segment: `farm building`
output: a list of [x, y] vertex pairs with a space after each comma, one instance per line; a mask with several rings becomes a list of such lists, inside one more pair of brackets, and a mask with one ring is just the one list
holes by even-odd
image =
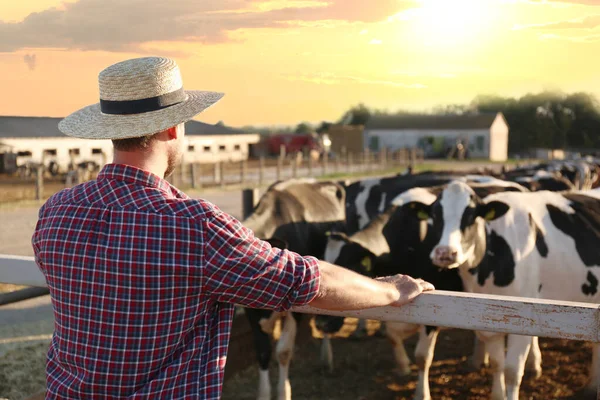
[[189, 163], [212, 163], [220, 161], [239, 161], [244, 159], [248, 159], [250, 145], [260, 142], [260, 135], [257, 133], [249, 133], [219, 124], [212, 125], [194, 120], [186, 122], [186, 135], [187, 141], [184, 153], [184, 162]]
[[[28, 163], [43, 163], [48, 167], [52, 164], [57, 166], [58, 170], [62, 172], [67, 171], [71, 162], [76, 164], [86, 161], [93, 162], [101, 166], [112, 160], [113, 153], [112, 142], [108, 140], [89, 140], [72, 138], [64, 135], [58, 129], [58, 124], [61, 118], [41, 117], [16, 117], [2, 116], [0, 120], [0, 154], [11, 152], [17, 154], [17, 165], [24, 165]], [[197, 162], [234, 161], [247, 158], [249, 144], [259, 142], [259, 134], [250, 134], [224, 126], [220, 124], [212, 125], [193, 120], [186, 123], [186, 141], [184, 145], [184, 162]]]
[[410, 115], [388, 116], [374, 116], [369, 119], [364, 128], [363, 137], [363, 146], [375, 151], [384, 147], [393, 150], [404, 148], [420, 147], [425, 150], [425, 155], [432, 157], [446, 156], [448, 149], [455, 147], [460, 141], [468, 151], [468, 157], [488, 159], [492, 161], [506, 161], [508, 152], [508, 139], [509, 127], [502, 113], [483, 113], [481, 114], [447, 115]]

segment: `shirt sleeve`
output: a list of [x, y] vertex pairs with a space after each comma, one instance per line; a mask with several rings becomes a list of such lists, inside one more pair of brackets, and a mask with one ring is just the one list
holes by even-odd
[[300, 306], [309, 303], [318, 294], [320, 279], [317, 259], [309, 256], [301, 256], [296, 253], [271, 247], [269, 243], [255, 237], [253, 232], [242, 225], [239, 221], [223, 212], [219, 211], [205, 221], [203, 262], [205, 290], [218, 301], [238, 304], [254, 308], [261, 308], [284, 312], [293, 306]]

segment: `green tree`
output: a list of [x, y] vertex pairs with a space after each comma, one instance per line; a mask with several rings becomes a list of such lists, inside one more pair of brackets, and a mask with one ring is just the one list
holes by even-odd
[[303, 123], [298, 124], [296, 128], [295, 129], [295, 133], [298, 134], [308, 134], [314, 132], [314, 130], [311, 125], [305, 122], [301, 122]]

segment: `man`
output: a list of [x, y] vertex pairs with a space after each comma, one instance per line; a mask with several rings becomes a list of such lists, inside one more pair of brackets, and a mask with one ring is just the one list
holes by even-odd
[[45, 275], [51, 295], [56, 322], [47, 360], [47, 398], [212, 399], [220, 398], [224, 366], [235, 304], [281, 311], [307, 304], [318, 308], [348, 310], [407, 303], [424, 290], [433, 290], [430, 284], [404, 276], [373, 280], [313, 258], [274, 248], [257, 238], [236, 220], [206, 201], [191, 199], [164, 180], [179, 162], [184, 138], [184, 123], [219, 100], [223, 95], [215, 92], [184, 91], [178, 66], [171, 59], [150, 57], [124, 61], [110, 66], [99, 74], [100, 102], [77, 111], [60, 122], [59, 129], [68, 136], [91, 139], [112, 139], [115, 149], [113, 163], [106, 165], [95, 180], [57, 193], [42, 206], [32, 241], [37, 263]]

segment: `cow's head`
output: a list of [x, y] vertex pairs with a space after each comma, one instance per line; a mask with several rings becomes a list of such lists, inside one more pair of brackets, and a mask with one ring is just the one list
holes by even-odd
[[454, 181], [444, 189], [433, 204], [429, 205], [418, 202], [410, 202], [407, 206], [414, 209], [419, 219], [432, 219], [432, 228], [440, 238], [439, 243], [434, 247], [430, 255], [433, 264], [443, 268], [455, 268], [468, 261], [474, 253], [478, 241], [485, 240], [485, 230], [484, 221], [492, 221], [502, 216], [509, 210], [509, 206], [505, 203], [497, 201], [483, 202], [465, 182]]

